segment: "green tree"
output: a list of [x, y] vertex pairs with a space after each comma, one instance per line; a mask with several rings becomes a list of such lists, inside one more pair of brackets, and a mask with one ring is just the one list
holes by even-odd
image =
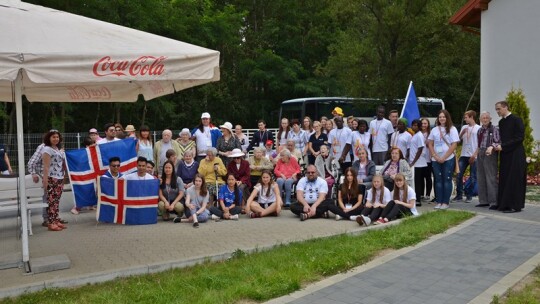
[[533, 130], [530, 125], [530, 110], [527, 104], [526, 98], [521, 88], [517, 89], [513, 87], [507, 94], [506, 100], [508, 103], [510, 111], [514, 114], [522, 119], [525, 127], [525, 137], [523, 142], [525, 149], [526, 155], [531, 155], [534, 147], [535, 147], [535, 142], [532, 134]]

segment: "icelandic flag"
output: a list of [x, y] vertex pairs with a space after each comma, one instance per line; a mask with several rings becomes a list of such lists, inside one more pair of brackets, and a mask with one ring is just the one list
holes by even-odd
[[418, 106], [417, 99], [413, 85], [413, 82], [411, 81], [409, 86], [403, 107], [401, 113], [401, 117], [406, 118], [408, 122], [408, 126], [406, 127], [410, 127], [413, 120], [415, 119], [419, 119], [420, 115]]
[[74, 198], [75, 206], [79, 208], [89, 206], [97, 205], [96, 185], [97, 177], [104, 174], [108, 169], [108, 159], [114, 156], [118, 156], [121, 160], [120, 172], [127, 173], [135, 171], [137, 163], [136, 145], [136, 141], [131, 138], [115, 141], [99, 145], [95, 145], [84, 149], [70, 150], [66, 151], [67, 166]]
[[159, 185], [159, 179], [145, 180], [129, 180], [109, 178], [100, 176], [99, 179], [99, 200], [96, 218], [99, 222], [134, 225], [157, 224], [157, 212]]

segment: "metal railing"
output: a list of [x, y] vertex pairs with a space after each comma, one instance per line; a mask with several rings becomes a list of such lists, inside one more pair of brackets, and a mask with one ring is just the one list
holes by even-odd
[[[17, 138], [16, 134], [0, 134], [0, 143], [5, 145], [13, 172], [16, 173], [18, 167], [17, 144]], [[37, 133], [31, 133], [29, 134], [24, 134], [24, 150], [25, 162], [27, 163], [29, 159], [33, 154], [38, 146], [43, 142], [43, 134]], [[80, 132], [76, 133], [62, 133], [63, 139], [63, 146], [65, 150], [79, 149], [83, 147], [83, 140], [89, 135], [88, 132]], [[253, 135], [259, 129], [244, 129], [243, 131], [250, 141]], [[151, 135], [154, 141], [155, 142], [161, 139], [162, 131], [152, 131]], [[172, 130], [175, 139], [181, 130]], [[276, 137], [278, 129], [267, 129], [273, 131]]]

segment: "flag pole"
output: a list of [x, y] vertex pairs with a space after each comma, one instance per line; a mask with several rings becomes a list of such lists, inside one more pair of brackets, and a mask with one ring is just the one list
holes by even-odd
[[408, 101], [410, 93], [413, 83], [413, 81], [410, 81], [404, 103], [402, 109], [402, 110], [400, 114], [400, 118], [402, 118]]

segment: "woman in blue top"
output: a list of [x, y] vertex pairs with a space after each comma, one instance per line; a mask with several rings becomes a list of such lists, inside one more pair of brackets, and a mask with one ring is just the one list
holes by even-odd
[[212, 215], [211, 218], [214, 220], [226, 219], [231, 220], [238, 220], [241, 212], [242, 192], [239, 188], [236, 182], [237, 181], [233, 173], [228, 173], [226, 177], [226, 184], [219, 188], [219, 208], [212, 206], [209, 210]]

